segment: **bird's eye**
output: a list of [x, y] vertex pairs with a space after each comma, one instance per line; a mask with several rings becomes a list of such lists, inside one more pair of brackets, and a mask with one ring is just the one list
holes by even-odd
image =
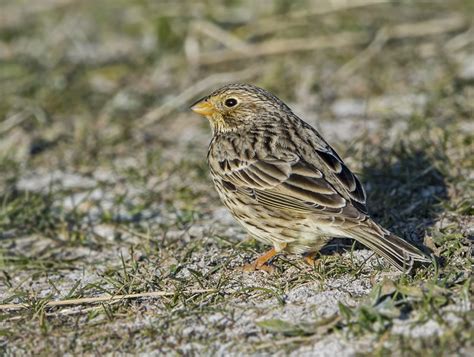
[[226, 99], [224, 103], [226, 105], [224, 106], [231, 107], [235, 107], [233, 106], [237, 105], [238, 101], [234, 98], [229, 98], [227, 99]]

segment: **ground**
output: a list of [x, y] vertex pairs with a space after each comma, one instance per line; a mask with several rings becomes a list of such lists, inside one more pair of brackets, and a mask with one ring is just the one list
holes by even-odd
[[[387, 1], [228, 1], [224, 2], [109, 0], [100, 1], [58, 0], [30, 1], [5, 0], [0, 3], [0, 203], [0, 353], [7, 355], [119, 354], [290, 355], [348, 356], [357, 354], [434, 355], [474, 355], [472, 256], [473, 218], [474, 9], [472, 1], [393, 2]], [[211, 134], [207, 122], [187, 109], [192, 102], [223, 83], [250, 82], [273, 91], [304, 119], [318, 128], [360, 178], [367, 189], [369, 209], [374, 219], [404, 238], [425, 247], [439, 257], [437, 264], [418, 269], [413, 276], [397, 272], [368, 250], [348, 240], [335, 241], [322, 252], [315, 266], [309, 266], [298, 256], [281, 255], [272, 261], [276, 271], [247, 273], [238, 269], [268, 249], [247, 236], [221, 205], [209, 179], [205, 157]], [[139, 294], [105, 301], [98, 298]]]

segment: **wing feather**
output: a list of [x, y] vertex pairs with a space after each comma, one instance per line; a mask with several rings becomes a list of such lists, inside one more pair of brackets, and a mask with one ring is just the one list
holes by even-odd
[[[249, 160], [241, 160], [235, 159], [220, 161], [219, 165], [223, 180], [245, 193], [252, 196], [262, 203], [279, 209], [294, 210], [308, 212], [322, 211], [345, 212], [340, 209], [349, 205], [353, 198], [337, 189], [338, 185], [332, 184], [320, 170], [295, 155], [284, 159], [269, 157], [264, 160], [253, 159]], [[341, 163], [334, 164], [330, 166], [339, 171], [340, 180], [339, 186], [346, 187], [349, 192], [358, 189], [357, 182], [354, 175]], [[329, 159], [330, 154], [326, 154], [324, 162], [334, 162], [339, 159], [335, 157]], [[350, 216], [354, 216], [353, 208], [351, 211], [347, 210]]]

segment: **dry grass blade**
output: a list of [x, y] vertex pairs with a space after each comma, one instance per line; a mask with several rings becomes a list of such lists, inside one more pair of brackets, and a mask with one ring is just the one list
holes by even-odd
[[[131, 294], [111, 296], [94, 297], [51, 301], [48, 302], [43, 306], [48, 307], [74, 305], [90, 304], [95, 303], [106, 302], [106, 303], [120, 300], [140, 298], [147, 297], [155, 298], [159, 297], [172, 296], [176, 294], [175, 292], [155, 291], [157, 292], [151, 292]], [[15, 310], [26, 309], [31, 305], [21, 303], [19, 304], [4, 304], [0, 305], [0, 310]], [[196, 290], [182, 292], [185, 294], [200, 294], [210, 292], [214, 292], [214, 289], [200, 289]]]

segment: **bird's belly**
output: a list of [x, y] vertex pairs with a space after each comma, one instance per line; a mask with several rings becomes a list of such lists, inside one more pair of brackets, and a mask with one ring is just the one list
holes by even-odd
[[250, 199], [246, 199], [228, 193], [224, 195], [220, 195], [223, 202], [230, 211], [236, 220], [256, 239], [266, 244], [274, 246], [276, 250], [284, 250], [291, 253], [298, 254], [318, 251], [332, 236], [340, 236], [336, 230], [329, 224], [322, 223], [318, 224], [311, 215], [293, 211], [284, 211], [264, 206]]

